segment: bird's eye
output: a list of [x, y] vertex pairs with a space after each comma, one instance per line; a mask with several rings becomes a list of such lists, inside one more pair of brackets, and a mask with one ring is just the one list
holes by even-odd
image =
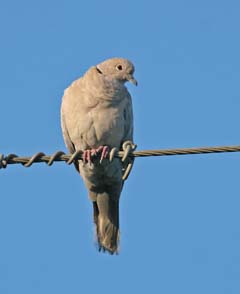
[[123, 69], [122, 65], [117, 65], [116, 68], [121, 71]]

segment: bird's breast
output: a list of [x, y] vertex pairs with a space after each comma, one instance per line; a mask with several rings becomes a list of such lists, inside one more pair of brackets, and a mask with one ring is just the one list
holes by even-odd
[[[89, 130], [89, 135], [93, 138], [95, 137], [94, 143], [97, 145], [107, 145], [111, 147], [120, 147], [120, 145], [124, 135], [124, 111], [123, 102], [118, 105], [112, 106], [101, 105], [101, 103], [89, 112], [92, 122], [92, 130]], [[94, 136], [93, 136], [92, 131], [94, 132]]]

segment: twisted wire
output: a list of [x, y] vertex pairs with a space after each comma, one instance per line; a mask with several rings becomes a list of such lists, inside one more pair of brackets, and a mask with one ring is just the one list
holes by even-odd
[[[29, 157], [21, 156], [14, 154], [10, 154], [6, 156], [0, 153], [0, 168], [6, 168], [8, 164], [21, 164], [26, 167], [30, 167], [32, 164], [37, 163], [44, 162], [51, 166], [54, 162], [58, 162], [62, 161], [69, 165], [73, 163], [77, 160], [82, 160], [83, 151], [78, 150], [72, 154], [67, 154], [62, 151], [57, 151], [51, 155], [47, 155], [43, 152], [39, 152]], [[236, 152], [240, 152], [240, 145], [235, 146], [227, 146], [207, 147], [187, 148], [167, 149], [153, 150], [131, 151], [128, 153], [127, 157], [133, 158], [138, 157], [161, 156], [180, 155], [185, 155], [204, 154], [215, 153]], [[114, 152], [114, 157], [122, 158], [125, 157], [126, 159], [126, 154], [123, 150]]]

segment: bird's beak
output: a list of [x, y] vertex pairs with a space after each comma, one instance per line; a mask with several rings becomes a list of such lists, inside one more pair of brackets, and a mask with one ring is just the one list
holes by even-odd
[[137, 80], [132, 76], [134, 75], [128, 74], [126, 78], [127, 80], [136, 86], [138, 85], [138, 84]]

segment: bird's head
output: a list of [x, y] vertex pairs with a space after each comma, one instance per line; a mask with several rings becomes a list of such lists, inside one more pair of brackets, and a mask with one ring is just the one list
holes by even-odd
[[112, 79], [115, 79], [123, 83], [124, 83], [128, 81], [134, 84], [135, 85], [137, 85], [137, 81], [135, 79], [133, 75], [134, 73], [134, 66], [129, 60], [122, 58], [112, 58], [107, 60], [106, 60], [96, 66], [96, 68], [99, 73], [104, 75]]

